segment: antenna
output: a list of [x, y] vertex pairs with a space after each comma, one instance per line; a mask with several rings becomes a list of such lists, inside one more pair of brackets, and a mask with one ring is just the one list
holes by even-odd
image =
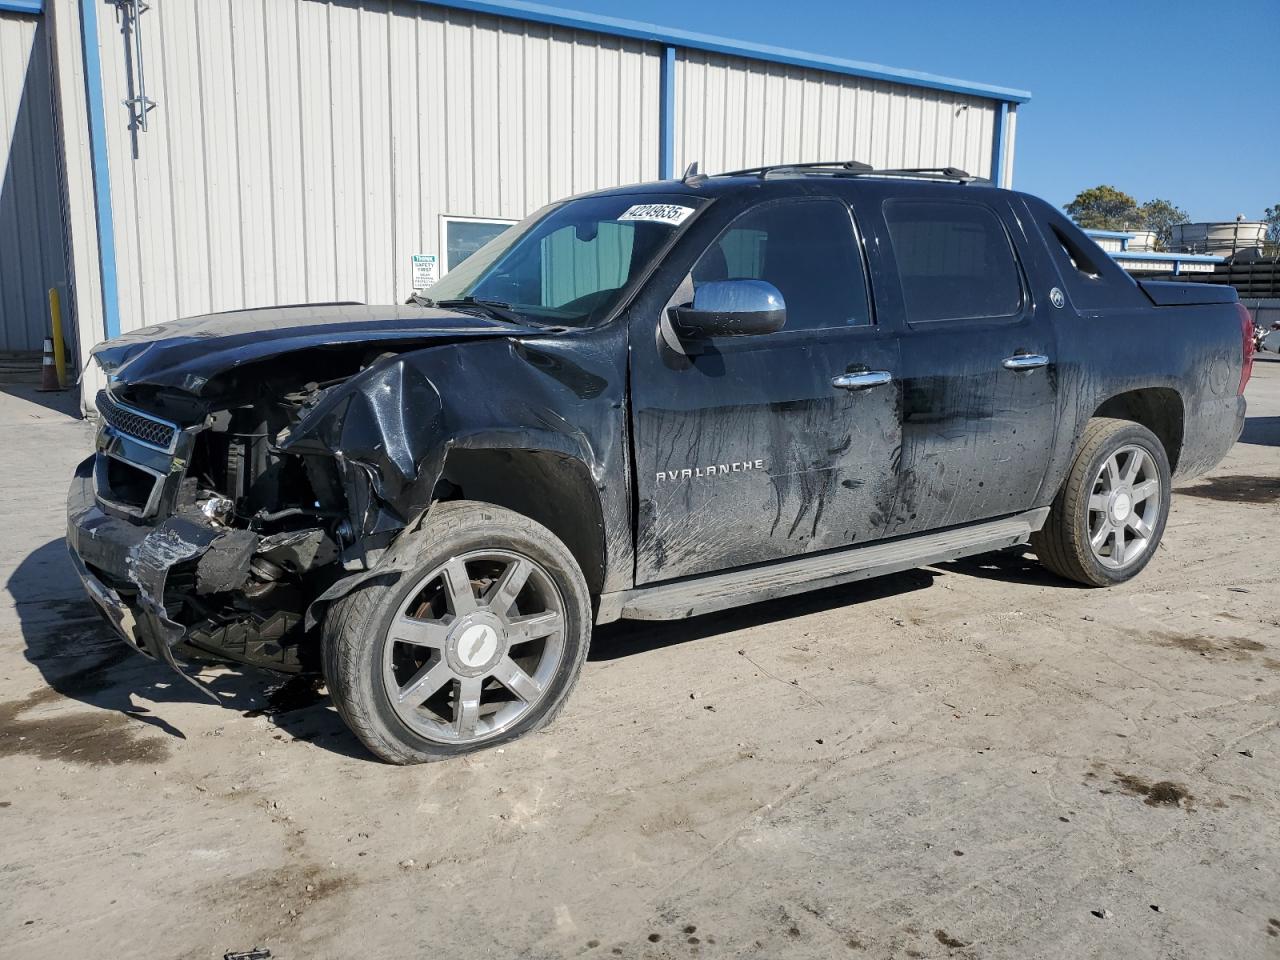
[[708, 179], [708, 175], [699, 172], [699, 163], [695, 161], [688, 165], [681, 179], [686, 185], [693, 186], [699, 185]]

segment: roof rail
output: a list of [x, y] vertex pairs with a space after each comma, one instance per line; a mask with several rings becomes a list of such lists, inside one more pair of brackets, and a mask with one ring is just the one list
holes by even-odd
[[949, 166], [934, 168], [907, 168], [875, 170], [872, 175], [878, 176], [952, 180], [967, 183], [986, 179], [971, 174], [959, 168]]
[[871, 172], [874, 168], [869, 164], [854, 160], [847, 161], [827, 161], [773, 164], [723, 173], [716, 176], [742, 176], [755, 175], [763, 179], [772, 173], [796, 170], [803, 171], [810, 170], [819, 171], [827, 168], [832, 172], [857, 173]]
[[785, 163], [750, 168], [722, 173], [714, 176], [756, 176], [762, 179], [777, 175], [810, 173], [843, 177], [883, 177], [947, 181], [959, 183], [986, 182], [986, 178], [974, 176], [961, 169], [949, 166], [943, 167], [899, 168], [878, 169], [860, 161], [825, 161], [819, 162]]

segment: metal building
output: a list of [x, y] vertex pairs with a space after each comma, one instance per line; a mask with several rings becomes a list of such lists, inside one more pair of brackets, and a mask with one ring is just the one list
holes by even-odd
[[66, 280], [61, 205], [55, 162], [54, 106], [46, 25], [38, 15], [8, 9], [14, 6], [38, 8], [38, 3], [0, 3], [0, 353], [39, 350], [48, 324], [46, 303], [47, 289]]
[[0, 147], [5, 173], [0, 209], [0, 301], [5, 349], [37, 349], [47, 321], [42, 307], [47, 287], [63, 282], [80, 355], [102, 338], [183, 315], [268, 304], [343, 299], [390, 303], [445, 272], [496, 232], [552, 200], [585, 190], [674, 175], [693, 159], [707, 172], [773, 162], [854, 158], [881, 166], [955, 166], [1011, 184], [1017, 106], [1029, 98], [1025, 92], [506, 0], [0, 0], [0, 116], [8, 121]]

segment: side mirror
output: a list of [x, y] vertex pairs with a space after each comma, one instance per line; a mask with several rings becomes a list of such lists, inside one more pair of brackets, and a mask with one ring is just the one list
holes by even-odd
[[671, 314], [677, 335], [691, 339], [704, 339], [710, 337], [743, 336], [773, 333], [783, 328], [786, 318], [785, 301], [778, 289], [766, 281], [753, 279], [732, 279], [704, 282], [696, 288], [692, 305], [671, 308]]

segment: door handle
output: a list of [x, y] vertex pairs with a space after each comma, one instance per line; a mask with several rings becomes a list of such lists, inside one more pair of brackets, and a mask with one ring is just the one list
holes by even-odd
[[842, 374], [833, 378], [831, 382], [834, 387], [850, 390], [861, 390], [884, 385], [892, 382], [892, 375], [887, 371], [862, 371]]
[[1002, 362], [1005, 368], [1016, 371], [1028, 371], [1048, 365], [1049, 360], [1048, 356], [1033, 354], [1022, 354], [1005, 358]]

